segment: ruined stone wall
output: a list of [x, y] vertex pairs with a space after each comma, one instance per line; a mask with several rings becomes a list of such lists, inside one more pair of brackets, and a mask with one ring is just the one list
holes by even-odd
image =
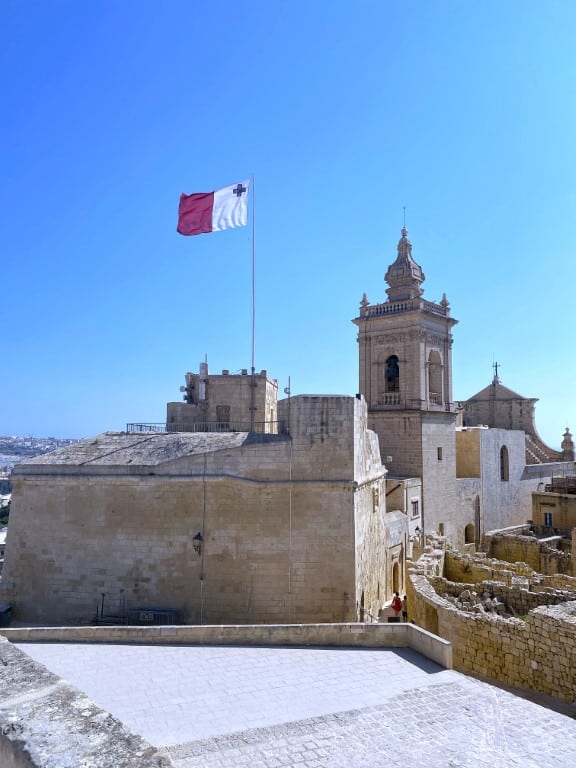
[[[524, 578], [506, 563], [499, 574], [494, 561], [489, 565], [475, 564], [472, 560], [446, 551], [445, 562], [446, 574], [467, 576], [458, 585], [445, 578], [431, 577], [427, 565], [430, 558], [427, 552], [410, 570], [408, 582], [410, 618], [419, 626], [436, 633], [453, 644], [453, 660], [455, 669], [515, 686], [530, 688], [572, 702], [576, 697], [576, 580], [564, 576], [542, 577], [529, 571], [533, 579]], [[448, 598], [461, 590], [487, 591], [501, 603], [522, 617], [504, 617], [495, 612], [460, 610]], [[490, 582], [477, 578], [488, 572], [494, 573], [498, 578]], [[465, 560], [470, 561], [470, 568], [464, 568]], [[515, 564], [527, 571], [527, 565]]]
[[546, 575], [553, 575], [558, 573], [572, 575], [573, 569], [571, 553], [558, 548], [538, 539], [534, 536], [512, 535], [501, 535], [495, 534], [486, 537], [486, 544], [487, 554], [502, 561], [515, 562], [523, 562], [529, 565], [534, 571]]

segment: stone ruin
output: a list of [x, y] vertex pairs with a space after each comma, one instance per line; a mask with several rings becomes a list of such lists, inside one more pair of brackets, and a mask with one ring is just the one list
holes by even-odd
[[508, 606], [497, 596], [492, 594], [488, 591], [479, 592], [469, 589], [460, 590], [454, 590], [460, 593], [455, 595], [446, 592], [443, 596], [459, 610], [474, 613], [487, 613], [496, 614], [501, 617], [508, 618], [516, 616], [514, 610]]

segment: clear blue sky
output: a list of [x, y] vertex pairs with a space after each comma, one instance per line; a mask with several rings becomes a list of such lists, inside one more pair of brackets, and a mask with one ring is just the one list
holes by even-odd
[[557, 448], [566, 424], [576, 432], [574, 335], [576, 268], [576, 4], [571, 0], [317, 0], [218, 2], [131, 0], [2, 0], [0, 7], [0, 165], [1, 323], [0, 434], [79, 437], [124, 427], [130, 421], [163, 421], [166, 401], [179, 400], [185, 371], [195, 371], [207, 353], [211, 372], [251, 367], [251, 229], [246, 228], [185, 239], [175, 233], [179, 194], [215, 189], [256, 174], [256, 369], [266, 368], [283, 390], [290, 375], [293, 393], [354, 394], [359, 386], [355, 318], [364, 290], [372, 304], [386, 300], [384, 273], [395, 257], [404, 205], [415, 258], [425, 271], [425, 297], [437, 302], [445, 291], [458, 324], [454, 332], [454, 399], [466, 399], [491, 382], [493, 359], [499, 360], [502, 383], [528, 397], [538, 397], [537, 425], [543, 438]]

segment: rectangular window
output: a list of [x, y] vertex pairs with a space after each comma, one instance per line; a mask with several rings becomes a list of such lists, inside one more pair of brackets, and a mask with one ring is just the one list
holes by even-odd
[[437, 458], [438, 460], [442, 460], [443, 458], [443, 451], [442, 447], [438, 447], [437, 450]]
[[547, 527], [552, 527], [553, 525], [552, 517], [552, 513], [550, 512], [545, 512], [544, 515], [544, 526]]
[[419, 516], [419, 500], [417, 499], [411, 501], [412, 511], [412, 517], [414, 518]]
[[227, 431], [230, 427], [230, 405], [217, 405], [216, 410], [217, 419], [218, 425], [217, 430], [220, 431], [222, 430]]

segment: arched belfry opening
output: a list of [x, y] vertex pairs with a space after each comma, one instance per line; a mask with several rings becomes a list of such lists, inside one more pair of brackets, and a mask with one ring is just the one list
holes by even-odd
[[427, 363], [428, 367], [428, 398], [431, 404], [438, 405], [442, 404], [443, 400], [442, 367], [442, 362], [440, 354], [437, 350], [432, 350], [429, 354]]
[[385, 392], [398, 392], [400, 389], [400, 370], [399, 359], [397, 355], [390, 355], [385, 362]]

